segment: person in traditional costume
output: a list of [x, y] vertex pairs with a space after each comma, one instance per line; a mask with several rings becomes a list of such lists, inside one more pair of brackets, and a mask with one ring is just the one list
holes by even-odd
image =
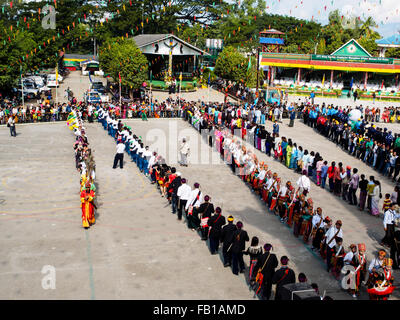
[[311, 233], [312, 243], [312, 250], [319, 250], [322, 239], [324, 235], [324, 225], [325, 225], [324, 221], [324, 217], [322, 213], [322, 208], [318, 207], [315, 214], [313, 215], [312, 220], [312, 229]]
[[363, 282], [365, 284], [367, 268], [366, 265], [367, 264], [366, 259], [365, 250], [366, 252], [366, 247], [364, 243], [360, 243], [362, 244], [358, 244], [358, 253], [353, 254], [352, 265], [355, 267], [356, 271], [356, 280], [355, 278], [356, 285], [355, 294], [359, 293], [360, 287]]
[[390, 257], [393, 261], [393, 265], [392, 268], [395, 269], [399, 269], [400, 267], [400, 230], [398, 230], [394, 232], [394, 237], [390, 251]]
[[394, 279], [392, 272], [393, 259], [388, 258], [384, 258], [382, 264], [382, 266], [376, 271], [376, 275], [374, 283], [372, 287], [367, 290], [370, 296], [370, 300], [388, 300], [388, 299], [395, 288], [393, 285]]
[[305, 210], [307, 209], [308, 205], [307, 201], [305, 199], [305, 195], [301, 194], [298, 201], [296, 203], [293, 210], [293, 220], [294, 224], [293, 231], [294, 236], [297, 237], [299, 236], [303, 220], [302, 216], [305, 214]]
[[369, 274], [367, 286], [368, 288], [372, 288], [374, 285], [378, 276], [378, 272], [377, 274], [378, 269], [382, 267], [384, 260], [386, 256], [386, 251], [382, 249], [381, 248], [378, 252], [378, 256], [373, 259], [370, 263], [368, 269]]
[[286, 147], [286, 157], [285, 161], [286, 167], [290, 167], [291, 160], [293, 147], [292, 140], [290, 139], [289, 138], [288, 143]]
[[294, 190], [293, 186], [292, 186], [290, 181], [287, 181], [285, 185], [281, 187], [278, 193], [278, 203], [277, 210], [281, 220], [281, 222], [282, 222], [286, 221], [288, 208], [287, 203], [289, 201], [291, 201], [291, 197]]
[[307, 203], [308, 205], [302, 216], [303, 221], [301, 226], [300, 235], [303, 235], [303, 241], [308, 244], [310, 234], [312, 229], [312, 218], [314, 214], [313, 206], [313, 202], [311, 198], [307, 198]]
[[337, 220], [334, 227], [333, 225], [325, 234], [326, 238], [325, 243], [326, 241], [326, 253], [327, 269], [328, 273], [331, 269], [332, 263], [331, 265], [332, 259], [331, 259], [333, 252], [334, 254], [334, 249], [333, 249], [336, 244], [337, 237], [343, 239], [342, 224], [341, 220]]
[[278, 266], [278, 262], [277, 258], [275, 254], [271, 253], [272, 245], [267, 242], [264, 246], [264, 252], [257, 260], [257, 262], [254, 268], [253, 275], [255, 274], [256, 280], [258, 287], [255, 294], [257, 294], [261, 291], [263, 300], [269, 300], [271, 295], [272, 287], [272, 279], [275, 272], [275, 268]]
[[87, 229], [88, 228], [95, 223], [95, 218], [94, 209], [95, 207], [94, 202], [95, 194], [93, 190], [91, 190], [91, 186], [89, 182], [87, 184], [86, 182], [86, 187], [81, 193], [81, 197], [82, 219], [82, 226]]
[[251, 245], [244, 251], [243, 252], [244, 255], [249, 255], [250, 260], [249, 263], [249, 275], [250, 285], [254, 284], [256, 276], [254, 272], [254, 268], [259, 258], [263, 253], [263, 248], [260, 244], [259, 246], [259, 241], [258, 237], [254, 236], [251, 240]]
[[332, 272], [335, 277], [338, 278], [345, 262], [344, 262], [346, 258], [346, 254], [343, 247], [343, 239], [339, 237], [338, 236], [336, 240], [336, 244], [333, 248], [333, 251], [331, 261], [332, 268], [331, 269]]
[[288, 267], [288, 263], [289, 259], [288, 260], [287, 256], [282, 256], [280, 260], [281, 262], [281, 268], [275, 272], [272, 278], [272, 284], [276, 284], [275, 299], [276, 300], [282, 300], [281, 292], [283, 285], [287, 284], [294, 283], [296, 282], [296, 278], [295, 273], [293, 270]]

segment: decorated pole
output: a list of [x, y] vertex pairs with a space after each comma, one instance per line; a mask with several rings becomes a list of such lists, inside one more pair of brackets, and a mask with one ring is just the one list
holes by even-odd
[[121, 90], [121, 76], [119, 71], [119, 103], [121, 108], [122, 101]]
[[58, 84], [58, 63], [57, 61], [55, 70], [56, 78], [56, 93], [55, 102], [57, 106], [58, 94], [58, 88], [57, 90]]
[[22, 65], [20, 65], [20, 69], [21, 85], [22, 100], [23, 108], [24, 106], [24, 86], [22, 74]]

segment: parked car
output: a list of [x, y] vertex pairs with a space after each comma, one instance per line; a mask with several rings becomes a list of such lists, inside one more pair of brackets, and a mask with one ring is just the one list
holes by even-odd
[[86, 103], [101, 103], [102, 101], [102, 100], [99, 93], [95, 91], [91, 90], [91, 91], [86, 92], [84, 96], [84, 99]]
[[21, 80], [18, 84], [18, 88], [17, 91], [20, 92], [24, 91], [24, 97], [26, 94], [29, 99], [34, 98], [39, 96], [39, 89], [37, 89], [34, 83], [29, 81], [23, 81], [23, 91], [22, 89]]
[[[60, 83], [60, 81], [58, 81], [58, 84], [56, 80], [56, 75], [54, 74], [49, 74], [47, 77], [47, 87], [58, 87]], [[58, 79], [60, 79], [59, 77]]]

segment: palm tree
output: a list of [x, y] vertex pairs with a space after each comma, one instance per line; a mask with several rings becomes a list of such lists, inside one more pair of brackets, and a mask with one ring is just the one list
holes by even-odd
[[363, 36], [370, 38], [372, 33], [374, 33], [375, 32], [371, 29], [378, 27], [377, 23], [374, 21], [372, 17], [368, 17], [367, 20], [364, 21], [361, 27], [360, 39]]

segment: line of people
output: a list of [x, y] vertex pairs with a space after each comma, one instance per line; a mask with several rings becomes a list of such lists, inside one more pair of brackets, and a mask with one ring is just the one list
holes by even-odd
[[[183, 116], [186, 120], [190, 120], [191, 122], [198, 130], [202, 128], [207, 127], [207, 125], [214, 125], [214, 120], [216, 124], [217, 123], [221, 123], [220, 118], [214, 119], [214, 117], [212, 117], [212, 119], [211, 123], [206, 121], [204, 121], [203, 117], [200, 116], [202, 112], [199, 112], [199, 110], [195, 110], [194, 104], [187, 104], [185, 109], [184, 110]], [[165, 196], [167, 188], [164, 180], [164, 182], [163, 183], [163, 178], [159, 180], [156, 174], [157, 172], [157, 174], [161, 173], [161, 176], [163, 176], [162, 170], [157, 171], [157, 169], [153, 174], [153, 170], [150, 174], [154, 183], [157, 183], [158, 186], [160, 186], [160, 190], [165, 190], [163, 191], [165, 192], [161, 191], [164, 196]], [[329, 250], [327, 251], [332, 251], [332, 258], [334, 259], [329, 259], [328, 258], [329, 262], [327, 260], [327, 265], [333, 265], [336, 263], [335, 260], [335, 253], [333, 253], [337, 250]], [[276, 200], [275, 201], [276, 206], [274, 208], [276, 213], [279, 212], [279, 207], [276, 195], [273, 199], [272, 195], [268, 194], [268, 196], [271, 200]], [[335, 231], [332, 236], [336, 240], [341, 240], [339, 236], [338, 236]], [[236, 127], [237, 122], [232, 120], [235, 118], [233, 116], [231, 121], [235, 124], [230, 128]], [[172, 201], [172, 194], [171, 197], [171, 203], [173, 204], [173, 208], [178, 206], [174, 205], [175, 201]], [[301, 229], [300, 225], [297, 220], [297, 228], [294, 229], [300, 229]], [[196, 111], [198, 112], [199, 117], [193, 117]], [[208, 113], [203, 111], [208, 111], [203, 109], [202, 111], [204, 115], [208, 115]], [[340, 245], [336, 246], [331, 246], [336, 248], [336, 249], [340, 248]], [[249, 180], [248, 174], [245, 180]], [[324, 219], [321, 221], [325, 223], [327, 222], [329, 223], [329, 221], [323, 221]], [[154, 159], [155, 159], [157, 155], [153, 154]], [[308, 217], [303, 217], [303, 215], [300, 215], [303, 219]], [[302, 231], [299, 230], [299, 233], [304, 231], [305, 227]], [[340, 227], [339, 225], [335, 225], [334, 227]], [[326, 256], [327, 255], [331, 253], [326, 252]], [[314, 238], [312, 239], [315, 240], [315, 235], [313, 234]], [[339, 260], [340, 261], [340, 253], [338, 258]], [[268, 203], [269, 207], [272, 203]], [[332, 223], [331, 224], [330, 222], [330, 227], [332, 227]], [[286, 213], [288, 213], [288, 211], [286, 208]], [[189, 221], [192, 219], [190, 218], [187, 220]], [[336, 268], [336, 270], [341, 270], [338, 268]], [[312, 220], [314, 220], [314, 217], [312, 217]], [[303, 225], [303, 222], [301, 222], [301, 225]], [[313, 225], [312, 223], [313, 227], [315, 227], [314, 223]], [[305, 189], [304, 186], [301, 188]], [[289, 203], [286, 203], [286, 207], [287, 205]], [[161, 181], [161, 184], [158, 182]], [[339, 263], [338, 265], [340, 266], [340, 262]], [[303, 190], [303, 192], [305, 191], [307, 190]], [[283, 209], [280, 210], [284, 211]], [[328, 227], [329, 225], [329, 224], [327, 224]], [[218, 130], [217, 133], [218, 135]], [[307, 175], [302, 175], [305, 176]], [[251, 177], [250, 180], [251, 182]], [[329, 248], [332, 249], [334, 248]]]
[[[278, 263], [276, 255], [272, 253], [272, 244], [266, 243], [262, 248], [257, 237], [252, 237], [250, 246], [246, 249], [246, 244], [250, 239], [248, 233], [244, 230], [242, 221], [234, 222], [234, 217], [230, 214], [226, 219], [222, 214], [222, 209], [214, 206], [209, 195], [204, 195], [199, 183], [194, 183], [192, 189], [185, 178], [173, 167], [168, 166], [164, 158], [156, 152], [145, 154], [146, 148], [143, 148], [143, 141], [132, 132], [130, 127], [118, 122], [116, 131], [113, 130], [113, 123], [108, 123], [104, 115], [105, 109], [101, 106], [98, 110], [98, 120], [109, 133], [117, 141], [117, 146], [122, 143], [127, 153], [138, 166], [139, 170], [143, 172], [160, 191], [162, 197], [168, 199], [172, 209], [172, 214], [177, 214], [177, 221], [183, 221], [189, 229], [199, 232], [202, 240], [209, 241], [210, 252], [214, 255], [218, 254], [220, 246], [222, 246], [222, 254], [225, 267], [232, 267], [233, 274], [237, 275], [246, 271], [243, 255], [249, 255], [249, 285], [264, 299], [271, 299], [272, 285], [276, 284], [275, 300], [284, 299], [281, 292], [283, 285], [296, 282], [294, 271], [288, 267], [289, 260], [286, 256], [280, 257], [281, 268], [277, 269]], [[299, 281], [305, 282], [307, 277], [303, 274], [299, 274]], [[313, 283], [313, 288], [318, 289], [317, 285]], [[137, 143], [141, 148], [136, 150]]]
[[[344, 264], [343, 258], [345, 253], [343, 246], [342, 222], [338, 220], [333, 226], [331, 218], [322, 216], [322, 209], [313, 210], [314, 206], [310, 198], [306, 199], [310, 185], [306, 170], [297, 182], [297, 188], [293, 187], [290, 181], [283, 184], [277, 174], [270, 171], [267, 165], [259, 161], [253, 152], [241, 144], [241, 133], [235, 136], [233, 132], [236, 124], [225, 129], [222, 125], [215, 125], [213, 112], [209, 113], [194, 106], [190, 111], [189, 121], [199, 132], [202, 126], [212, 131], [215, 137], [214, 142], [215, 148], [221, 153], [221, 157], [231, 166], [233, 172], [246, 182], [260, 197], [266, 204], [270, 211], [279, 216], [282, 222], [286, 222], [289, 226], [293, 227], [293, 232], [296, 237], [302, 236], [305, 243], [312, 242], [312, 249], [319, 251], [322, 257], [326, 259], [328, 273], [331, 269], [336, 276], [338, 276]], [[356, 288], [350, 292], [354, 296], [358, 293], [362, 283], [360, 274], [366, 271], [365, 244], [358, 244], [359, 254], [352, 259], [346, 259], [358, 269], [355, 275]], [[368, 283], [370, 289], [374, 286], [375, 282]], [[194, 125], [200, 122], [201, 117], [203, 120], [200, 125]], [[394, 203], [389, 209], [394, 210]], [[357, 247], [353, 244], [351, 248]], [[389, 265], [391, 260], [386, 263]]]
[[91, 226], [95, 224], [95, 208], [97, 211], [97, 207], [95, 203], [96, 194], [95, 177], [95, 161], [88, 141], [80, 114], [74, 106], [68, 117], [67, 126], [75, 133], [75, 142], [73, 146], [75, 157], [76, 168], [80, 175], [80, 195], [81, 209], [82, 227], [86, 229], [90, 228]]

